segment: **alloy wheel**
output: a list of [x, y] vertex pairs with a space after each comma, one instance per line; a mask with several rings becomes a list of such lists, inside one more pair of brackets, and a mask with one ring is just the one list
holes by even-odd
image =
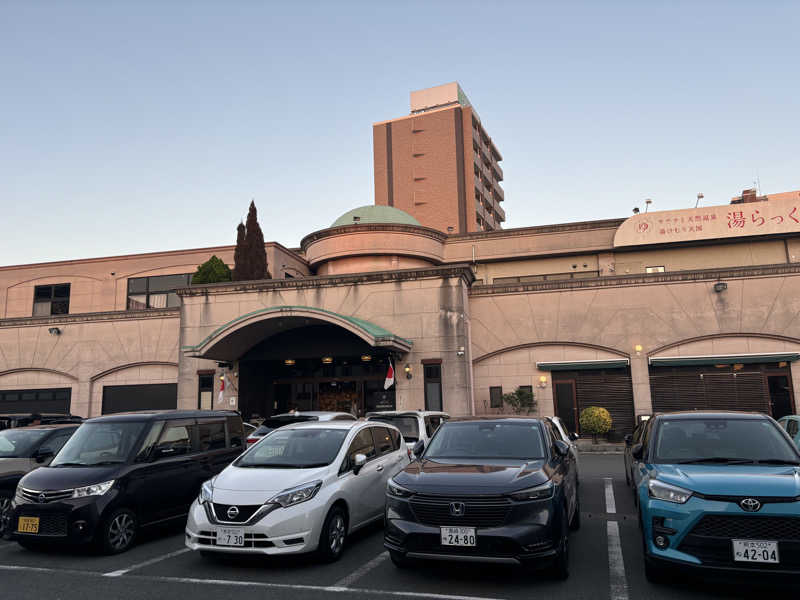
[[345, 525], [343, 516], [340, 514], [336, 514], [332, 520], [329, 529], [329, 544], [332, 555], [337, 555], [341, 552], [345, 538]]
[[11, 499], [4, 496], [0, 496], [0, 536], [4, 535], [8, 526], [8, 523], [10, 519], [10, 515]]
[[108, 536], [108, 540], [109, 546], [115, 550], [120, 550], [126, 548], [131, 542], [135, 533], [135, 524], [133, 518], [127, 513], [123, 512], [115, 516], [109, 525]]

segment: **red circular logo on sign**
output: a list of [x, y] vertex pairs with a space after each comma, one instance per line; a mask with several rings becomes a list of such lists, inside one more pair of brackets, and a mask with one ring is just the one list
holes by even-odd
[[640, 222], [637, 226], [637, 232], [640, 233], [645, 233], [649, 228], [649, 223], [647, 222]]

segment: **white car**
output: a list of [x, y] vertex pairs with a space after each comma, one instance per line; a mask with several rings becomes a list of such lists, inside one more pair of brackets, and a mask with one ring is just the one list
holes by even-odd
[[409, 448], [413, 451], [413, 448], [418, 441], [423, 441], [426, 447], [439, 426], [450, 418], [449, 414], [437, 411], [413, 411], [393, 411], [371, 412], [366, 415], [367, 420], [383, 422], [396, 426], [401, 432]]
[[297, 422], [274, 430], [251, 447], [218, 475], [203, 484], [200, 495], [191, 506], [186, 527], [186, 546], [206, 556], [216, 553], [239, 553], [279, 555], [317, 551], [324, 560], [331, 561], [340, 558], [347, 535], [366, 525], [383, 518], [387, 481], [410, 463], [410, 455], [398, 429], [387, 424], [364, 421]]

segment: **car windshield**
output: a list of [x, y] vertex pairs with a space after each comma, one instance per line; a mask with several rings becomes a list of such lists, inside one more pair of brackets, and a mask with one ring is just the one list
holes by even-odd
[[41, 429], [26, 430], [20, 429], [7, 429], [0, 432], [0, 458], [12, 458], [25, 457], [29, 456], [36, 444], [48, 434], [51, 430]]
[[281, 468], [309, 468], [329, 465], [336, 457], [348, 432], [346, 429], [304, 429], [280, 429], [272, 432], [241, 457], [233, 464], [238, 467]]
[[64, 446], [50, 465], [52, 467], [94, 466], [127, 462], [130, 457], [135, 444], [146, 425], [146, 422], [97, 422], [82, 424]]
[[415, 442], [419, 440], [419, 434], [418, 419], [413, 416], [403, 416], [383, 415], [368, 418], [371, 421], [376, 421], [391, 424], [397, 427], [401, 432], [404, 439], [408, 442]]
[[499, 459], [532, 460], [542, 459], [545, 455], [540, 427], [537, 423], [527, 422], [452, 422], [443, 424], [436, 433], [424, 455], [424, 459]]
[[711, 418], [673, 419], [666, 418], [660, 421], [656, 440], [654, 462], [661, 463], [698, 463], [707, 462], [741, 464], [762, 462], [777, 464], [800, 464], [800, 458], [790, 443], [773, 423], [767, 419], [757, 418], [750, 419], [715, 417]]

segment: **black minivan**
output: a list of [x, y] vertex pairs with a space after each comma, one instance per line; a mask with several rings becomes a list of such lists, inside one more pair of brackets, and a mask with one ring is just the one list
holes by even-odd
[[84, 422], [48, 466], [37, 469], [21, 479], [13, 501], [10, 526], [13, 538], [26, 548], [35, 549], [58, 542], [93, 543], [105, 553], [121, 553], [131, 546], [139, 528], [185, 516], [203, 482], [213, 477], [244, 450], [243, 422], [239, 414], [232, 411], [175, 411], [128, 413], [97, 417]]

